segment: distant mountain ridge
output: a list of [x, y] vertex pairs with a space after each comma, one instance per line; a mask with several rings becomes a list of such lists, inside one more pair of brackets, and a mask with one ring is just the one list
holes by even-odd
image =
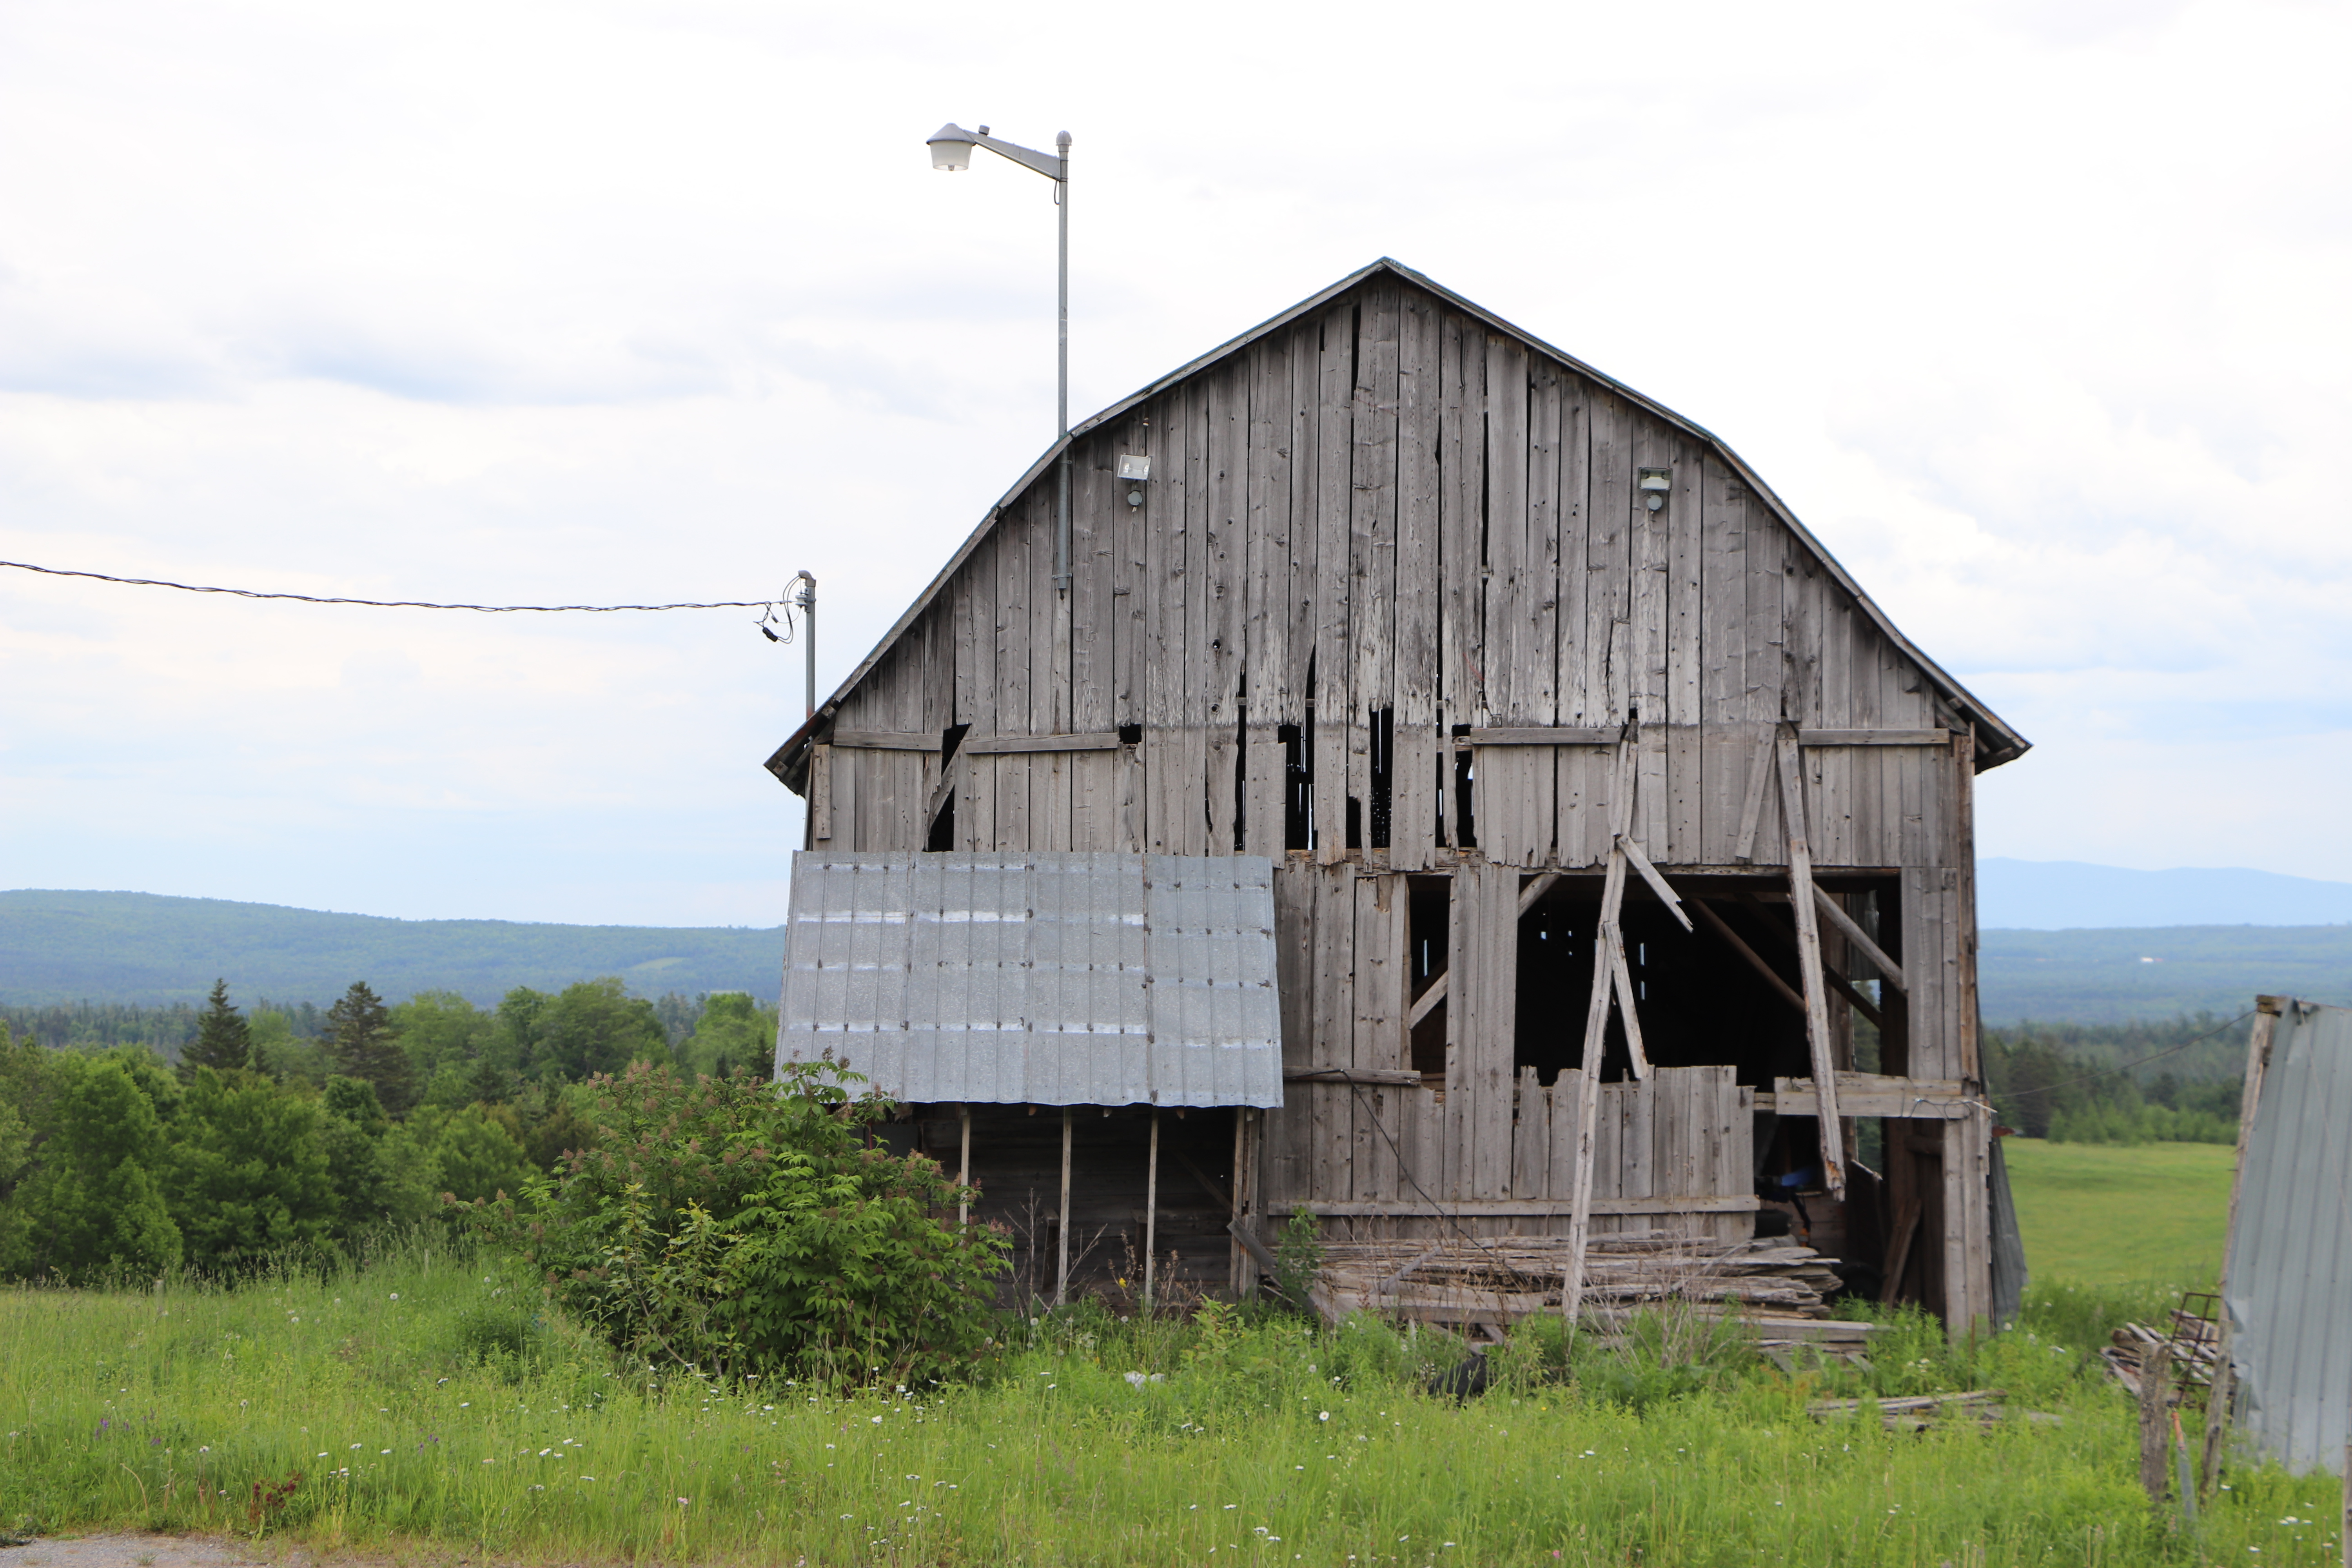
[[327, 1004], [360, 979], [393, 1001], [426, 989], [452, 990], [486, 1005], [518, 985], [552, 991], [574, 981], [616, 974], [641, 994], [743, 990], [772, 1003], [780, 993], [784, 941], [782, 929], [590, 926], [464, 920], [409, 921], [234, 901], [124, 892], [21, 889], [0, 891], [0, 1005], [43, 1005], [80, 1001], [159, 1004], [202, 1001], [216, 976], [227, 978], [234, 996]]
[[[486, 1005], [519, 984], [551, 991], [577, 980], [616, 974], [641, 994], [741, 990], [772, 1002], [779, 994], [785, 942], [783, 929], [587, 926], [488, 921], [405, 921], [258, 904], [134, 893], [0, 890], [0, 1005], [21, 1006], [90, 1002], [153, 1005], [201, 1001], [216, 975], [228, 979], [234, 997], [328, 1004], [358, 979], [394, 1002], [424, 989], [451, 989]], [[2209, 1011], [2231, 1017], [2264, 991], [2352, 1005], [2352, 925], [2137, 924], [2102, 929], [2000, 929], [1988, 910], [1980, 940], [1980, 1001], [1989, 1024], [2029, 1019], [2100, 1024]]]
[[2042, 862], [1988, 857], [1978, 861], [1979, 916], [1982, 929], [2026, 930], [2111, 929], [2180, 926], [2312, 926], [2352, 923], [2352, 885], [2242, 868], [2182, 868], [2146, 871], [2074, 862]]

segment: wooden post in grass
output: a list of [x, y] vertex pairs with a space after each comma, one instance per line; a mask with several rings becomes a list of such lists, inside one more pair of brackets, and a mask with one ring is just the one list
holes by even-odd
[[2169, 1344], [2144, 1348], [2139, 1376], [2138, 1429], [2140, 1455], [2139, 1479], [2153, 1505], [2161, 1506], [2167, 1495], [2167, 1397], [2169, 1377]]
[[1058, 1307], [1066, 1304], [1069, 1268], [1069, 1239], [1072, 1163], [1073, 1111], [1066, 1105], [1062, 1111], [1062, 1142], [1057, 1272], [1055, 1305]]
[[1144, 1247], [1143, 1307], [1147, 1315], [1151, 1311], [1154, 1300], [1157, 1194], [1157, 1180], [1160, 1131], [1158, 1107], [1154, 1106], [1150, 1112], [1148, 1161]]
[[2252, 1126], [2256, 1119], [2277, 1021], [2284, 1000], [2279, 996], [2257, 995], [2255, 1017], [2251, 1029], [2239, 1127], [2233, 1158], [2231, 1192], [2225, 1228], [2225, 1252], [2220, 1286], [2217, 1357], [2207, 1396], [2200, 1479], [2200, 1491], [2210, 1496], [2220, 1474], [2225, 1429], [2234, 1394], [2232, 1319], [2229, 1305], [2230, 1264], [2242, 1186], [2242, 1174]]
[[[968, 1103], [960, 1108], [960, 1142], [961, 1145], [958, 1184], [960, 1188], [969, 1189], [971, 1120], [971, 1109]], [[967, 1199], [960, 1197], [959, 1209], [959, 1228], [969, 1228], [969, 1205]]]

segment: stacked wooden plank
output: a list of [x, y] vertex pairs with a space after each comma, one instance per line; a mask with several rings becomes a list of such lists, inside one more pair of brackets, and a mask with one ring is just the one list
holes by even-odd
[[[1570, 1252], [1564, 1240], [1546, 1237], [1501, 1237], [1487, 1241], [1463, 1237], [1438, 1240], [1328, 1244], [1322, 1285], [1337, 1311], [1391, 1312], [1423, 1320], [1506, 1327], [1517, 1319], [1560, 1310], [1561, 1284]], [[1733, 1312], [1754, 1319], [1759, 1331], [1780, 1337], [1793, 1323], [1821, 1323], [1829, 1318], [1823, 1298], [1839, 1281], [1821, 1255], [1780, 1237], [1723, 1244], [1685, 1237], [1621, 1235], [1595, 1238], [1587, 1255], [1585, 1301], [1603, 1321], [1643, 1308], [1675, 1302], [1708, 1314]]]
[[2112, 1376], [2137, 1398], [2147, 1369], [2152, 1365], [2168, 1365], [2174, 1384], [2210, 1387], [2220, 1358], [2219, 1324], [2177, 1309], [2171, 1314], [2170, 1334], [2137, 1322], [2127, 1322], [2111, 1332], [2111, 1343], [2098, 1352]]

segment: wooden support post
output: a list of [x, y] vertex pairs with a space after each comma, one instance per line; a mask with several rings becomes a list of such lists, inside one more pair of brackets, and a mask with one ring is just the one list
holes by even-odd
[[2170, 1355], [2168, 1342], [2144, 1348], [2139, 1376], [2138, 1430], [2140, 1458], [2139, 1479], [2152, 1504], [2160, 1507], [2168, 1493], [2167, 1406], [2170, 1378]]
[[1149, 1142], [1144, 1246], [1143, 1307], [1147, 1316], [1152, 1311], [1155, 1301], [1157, 1185], [1160, 1128], [1159, 1109], [1154, 1105], [1150, 1113]]
[[[971, 1127], [971, 1113], [969, 1103], [960, 1106], [960, 1159], [958, 1179], [959, 1187], [968, 1189], [970, 1184]], [[959, 1228], [969, 1227], [969, 1201], [960, 1198], [959, 1208]]]
[[1690, 917], [1682, 908], [1682, 900], [1631, 836], [1620, 836], [1617, 841], [1633, 868], [1686, 931], [1694, 931]]
[[[1616, 977], [1614, 951], [1627, 863], [1622, 842], [1632, 821], [1635, 739], [1630, 731], [1619, 745], [1611, 798], [1612, 845], [1604, 887], [1581, 1059], [1569, 1255], [1563, 1281], [1562, 1302], [1564, 1323], [1572, 1331], [1580, 1317], [1589, 1236], [1601, 1061], [1611, 998]], [[1627, 997], [1628, 1031], [1637, 1026]]]
[[1783, 731], [1778, 738], [1780, 779], [1788, 839], [1790, 900], [1796, 918], [1811, 1055], [1814, 1073], [1821, 1154], [1825, 1186], [1832, 1196], [1843, 1198], [1845, 1187], [1843, 1139], [1835, 1100], [1835, 1061], [1829, 1027], [1821, 946], [1811, 872], [1799, 751], [1794, 737]]
[[1631, 976], [1621, 928], [1612, 922], [1605, 930], [1604, 940], [1609, 951], [1610, 966], [1627, 1042], [1633, 1075], [1638, 1080], [1647, 1080], [1651, 1072], [1636, 1010], [1637, 994]]
[[1872, 963], [1885, 982], [1897, 991], [1907, 994], [1907, 987], [1901, 968], [1832, 897], [1815, 885], [1814, 894], [1819, 909], [1848, 941]]
[[[1407, 1019], [1407, 1033], [1416, 1026], [1444, 1000], [1448, 993], [1451, 971], [1449, 960], [1449, 971], [1436, 976], [1422, 995], [1413, 1002]], [[1557, 872], [1546, 872], [1535, 878], [1520, 893], [1517, 912], [1523, 918], [1561, 876]]]
[[[1884, 1271], [1880, 1300], [1882, 1305], [1891, 1305], [1899, 1300], [1900, 1282], [1907, 1266], [1911, 1250], [1919, 1227], [1923, 1206], [1921, 1198], [1914, 1193], [1905, 1198], [1891, 1237]], [[1906, 1152], [1903, 1157], [1907, 1161], [1909, 1157]]]
[[1791, 1005], [1801, 1014], [1806, 1010], [1804, 998], [1783, 980], [1744, 940], [1740, 938], [1704, 900], [1694, 900], [1693, 907], [1717, 935], [1730, 946]]
[[[1225, 1268], [1225, 1282], [1236, 1301], [1257, 1287], [1256, 1261], [1241, 1235], [1256, 1223], [1258, 1179], [1257, 1141], [1251, 1137], [1251, 1110], [1245, 1106], [1233, 1111], [1233, 1191], [1223, 1195], [1225, 1209], [1233, 1217], [1227, 1226], [1233, 1234], [1233, 1249]], [[1202, 1184], [1216, 1195], [1216, 1184], [1202, 1174]], [[1185, 1163], [1200, 1176], [1200, 1168], [1185, 1158]]]
[[[2257, 1013], [2252, 1026], [2233, 1163], [2232, 1186], [2225, 1226], [2225, 1252], [2220, 1285], [2220, 1317], [2216, 1364], [2209, 1389], [2200, 1469], [2200, 1490], [2210, 1495], [2219, 1477], [2229, 1407], [2234, 1399], [2233, 1340], [2231, 1314], [2229, 1308], [2230, 1264], [2234, 1246], [2247, 1148], [2258, 1110], [2283, 998], [2264, 995], [2256, 997]], [[2352, 1488], [2352, 1467], [2347, 1467], [2347, 1486]]]
[[1741, 862], [1752, 861], [1754, 841], [1759, 829], [1762, 805], [1773, 770], [1776, 731], [1769, 728], [1761, 734], [1752, 763], [1734, 858]]
[[1057, 1273], [1055, 1306], [1066, 1304], [1069, 1269], [1073, 1123], [1072, 1109], [1065, 1106], [1062, 1112], [1062, 1143]]

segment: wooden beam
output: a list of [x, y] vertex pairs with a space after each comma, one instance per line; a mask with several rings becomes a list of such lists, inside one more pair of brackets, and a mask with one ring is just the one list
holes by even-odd
[[1610, 966], [1629, 1050], [1632, 1070], [1636, 1080], [1647, 1080], [1651, 1070], [1638, 1018], [1637, 994], [1627, 963], [1622, 929], [1613, 923], [1604, 928], [1602, 939], [1609, 950]]
[[1923, 1206], [1921, 1198], [1915, 1194], [1906, 1198], [1895, 1226], [1882, 1279], [1881, 1305], [1892, 1305], [1898, 1300], [1901, 1280], [1907, 1266], [1909, 1254], [1919, 1226]]
[[1520, 892], [1517, 909], [1518, 915], [1523, 918], [1560, 879], [1561, 873], [1550, 870], [1537, 877]]
[[[1857, 988], [1842, 972], [1823, 960], [1821, 966], [1827, 984], [1875, 1026], [1884, 1030], [1885, 1025], [1882, 1010]], [[1767, 911], [1764, 902], [1759, 896], [1746, 889], [1740, 889], [1738, 895], [1791, 953], [1800, 952], [1796, 936], [1780, 926]], [[1784, 895], [1772, 895], [1776, 901], [1786, 901]]]
[[922, 821], [927, 837], [947, 801], [954, 793], [964, 770], [959, 757], [951, 760], [942, 768], [940, 779], [928, 799]]
[[[1964, 1120], [1977, 1112], [1979, 1102], [1958, 1080], [1924, 1080], [1863, 1073], [1839, 1072], [1835, 1093], [1842, 1116], [1939, 1121]], [[1816, 1091], [1810, 1079], [1776, 1077], [1770, 1090], [1755, 1094], [1756, 1109], [1783, 1115], [1812, 1115]]]
[[1907, 995], [1907, 987], [1901, 968], [1833, 899], [1815, 883], [1813, 892], [1818, 906], [1843, 935], [1868, 959], [1885, 981]]
[[1768, 728], [1761, 735], [1753, 759], [1734, 858], [1740, 862], [1750, 862], [1766, 790], [1773, 773], [1775, 742], [1774, 732]]
[[1754, 968], [1778, 993], [1801, 1013], [1805, 1010], [1804, 998], [1788, 984], [1743, 939], [1739, 937], [1705, 900], [1696, 900], [1692, 906], [1710, 926], [1712, 930]]
[[1681, 899], [1631, 836], [1624, 836], [1619, 840], [1631, 864], [1687, 932], [1694, 930], [1690, 917], [1683, 909]]
[[1297, 1066], [1283, 1068], [1283, 1078], [1285, 1082], [1322, 1082], [1342, 1084], [1420, 1087], [1423, 1082], [1422, 1074], [1407, 1069], [1371, 1068], [1345, 1066], [1324, 1067]]
[[1804, 986], [1808, 1036], [1818, 1101], [1819, 1136], [1826, 1188], [1833, 1197], [1843, 1197], [1845, 1190], [1843, 1138], [1835, 1095], [1836, 1067], [1829, 1028], [1821, 946], [1815, 913], [1799, 747], [1794, 738], [1783, 732], [1778, 740], [1779, 772], [1788, 842], [1791, 905], [1796, 913], [1801, 967]]
[[[1450, 958], [1449, 971], [1435, 976], [1431, 984], [1413, 1003], [1408, 1016], [1408, 1031], [1419, 1025], [1444, 999], [1450, 987]], [[1559, 879], [1562, 874], [1555, 871], [1540, 874], [1520, 892], [1517, 913], [1523, 918]]]
[[[1562, 1301], [1563, 1322], [1572, 1332], [1580, 1314], [1591, 1208], [1594, 1158], [1602, 1053], [1612, 982], [1610, 942], [1604, 940], [1595, 944], [1595, 961], [1582, 1049], [1570, 1229], [1570, 1257], [1564, 1270]], [[1630, 727], [1618, 746], [1610, 802], [1612, 847], [1604, 886], [1600, 924], [1604, 937], [1614, 931], [1622, 904], [1626, 862], [1621, 845], [1631, 826], [1635, 783], [1635, 733]]]
[[[2225, 1251], [2219, 1289], [2226, 1290], [2230, 1282], [2229, 1265], [2234, 1244], [2246, 1153], [2266, 1078], [2277, 1021], [2286, 999], [2263, 994], [2256, 999], [2257, 1013], [2250, 1035], [2233, 1164], [2232, 1183], [2224, 1236]], [[2208, 1397], [2200, 1467], [2200, 1490], [2210, 1491], [2220, 1472], [2225, 1429], [2234, 1393], [2231, 1315], [2225, 1304], [2221, 1315], [2217, 1361]], [[2352, 1468], [2347, 1468], [2346, 1485], [2352, 1489]]]
[[1151, 1109], [1147, 1163], [1147, 1184], [1144, 1246], [1143, 1307], [1148, 1314], [1154, 1305], [1156, 1250], [1157, 1191], [1160, 1131], [1159, 1107]]
[[[971, 1115], [969, 1103], [960, 1106], [960, 1157], [958, 1184], [961, 1189], [968, 1189], [970, 1184]], [[960, 1197], [959, 1209], [959, 1226], [961, 1229], [969, 1225], [969, 1200]]]
[[1796, 743], [1809, 747], [1901, 746], [1941, 747], [1949, 744], [1952, 732], [1941, 728], [1907, 730], [1827, 729], [1800, 730]]
[[1539, 728], [1474, 728], [1454, 742], [1456, 749], [1484, 746], [1557, 746], [1567, 745], [1613, 746], [1622, 739], [1622, 731], [1616, 728], [1543, 727]]
[[[1393, 1217], [1547, 1217], [1575, 1213], [1574, 1198], [1491, 1199], [1437, 1204], [1415, 1196], [1391, 1200], [1306, 1202], [1302, 1205], [1318, 1216], [1369, 1218]], [[1760, 1201], [1752, 1194], [1594, 1198], [1588, 1213], [1603, 1215], [1752, 1213], [1761, 1207]], [[1497, 1238], [1505, 1246], [1515, 1238]]]
[[1066, 1304], [1069, 1268], [1069, 1259], [1073, 1128], [1073, 1110], [1066, 1105], [1062, 1110], [1062, 1141], [1057, 1277], [1055, 1301], [1056, 1307]]
[[1019, 754], [1118, 750], [1122, 745], [1117, 731], [1074, 734], [967, 736], [959, 749], [959, 754]]
[[936, 752], [941, 749], [941, 737], [934, 732], [908, 732], [835, 730], [829, 738], [829, 744], [839, 749], [907, 751]]

